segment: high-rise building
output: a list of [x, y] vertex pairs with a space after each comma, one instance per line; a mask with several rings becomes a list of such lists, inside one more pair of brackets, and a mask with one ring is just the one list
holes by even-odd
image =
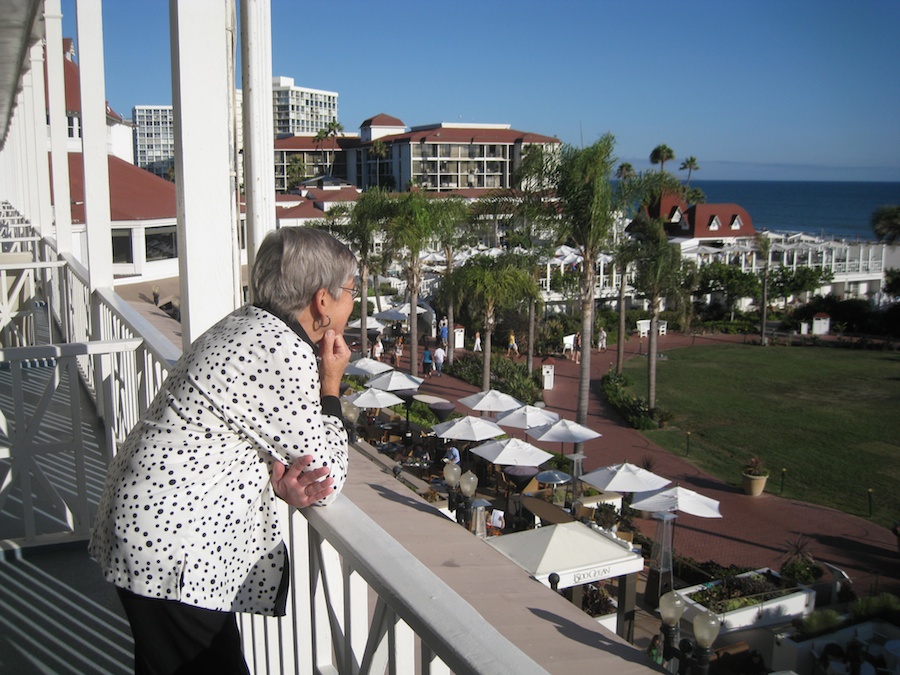
[[329, 122], [338, 121], [338, 93], [294, 86], [294, 78], [276, 76], [273, 80], [273, 103], [274, 133], [276, 137], [316, 133], [327, 126]]
[[170, 169], [174, 166], [175, 142], [173, 109], [172, 105], [144, 106], [133, 107], [134, 160], [136, 165], [164, 178], [168, 177]]

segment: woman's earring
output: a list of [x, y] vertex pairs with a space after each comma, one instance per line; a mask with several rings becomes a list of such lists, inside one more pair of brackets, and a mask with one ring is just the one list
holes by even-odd
[[318, 319], [314, 320], [314, 329], [318, 330], [329, 327], [332, 322], [330, 315], [326, 315], [327, 323], [324, 323]]

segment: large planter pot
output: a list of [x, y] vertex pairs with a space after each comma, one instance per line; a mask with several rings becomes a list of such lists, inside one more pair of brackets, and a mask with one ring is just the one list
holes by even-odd
[[742, 473], [742, 480], [743, 488], [746, 494], [754, 497], [762, 494], [764, 490], [768, 476], [753, 475], [745, 473]]
[[[815, 604], [815, 590], [802, 586], [799, 590], [783, 595], [766, 599], [759, 603], [724, 612], [717, 613], [722, 622], [721, 634], [752, 627], [755, 628], [788, 622], [793, 618], [806, 615], [813, 611]], [[707, 613], [708, 608], [690, 598], [690, 594], [721, 583], [721, 580], [715, 580], [706, 584], [701, 584], [677, 590], [685, 602], [685, 610], [681, 618], [690, 624], [696, 616]], [[754, 574], [762, 574], [778, 577], [777, 573], [767, 568], [763, 568], [739, 576], [748, 576]]]

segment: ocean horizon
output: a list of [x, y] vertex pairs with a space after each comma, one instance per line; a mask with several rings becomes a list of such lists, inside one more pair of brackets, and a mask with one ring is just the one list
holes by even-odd
[[708, 203], [735, 203], [747, 210], [757, 231], [766, 230], [781, 232], [802, 232], [813, 235], [855, 240], [875, 241], [871, 226], [871, 216], [878, 207], [888, 204], [900, 204], [900, 182], [795, 181], [733, 180], [700, 180], [692, 179], [690, 185], [703, 191]]

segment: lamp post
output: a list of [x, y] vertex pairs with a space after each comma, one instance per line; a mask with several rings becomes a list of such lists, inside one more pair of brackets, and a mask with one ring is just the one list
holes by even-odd
[[693, 619], [694, 644], [687, 638], [679, 640], [679, 622], [685, 607], [684, 599], [674, 591], [669, 591], [659, 598], [659, 610], [662, 621], [661, 628], [664, 640], [664, 648], [663, 655], [668, 664], [667, 668], [669, 672], [685, 675], [690, 671], [693, 675], [708, 675], [712, 646], [718, 635], [720, 628], [718, 616], [712, 612], [698, 615]]
[[457, 509], [457, 522], [469, 529], [471, 528], [473, 510], [472, 506], [473, 498], [476, 492], [478, 481], [477, 476], [471, 471], [467, 471], [460, 476], [459, 483], [459, 487], [462, 494], [461, 502]]
[[460, 497], [458, 490], [460, 480], [461, 470], [459, 465], [455, 463], [450, 462], [444, 465], [443, 474], [444, 480], [448, 487], [448, 507], [451, 512], [456, 512], [459, 503]]

